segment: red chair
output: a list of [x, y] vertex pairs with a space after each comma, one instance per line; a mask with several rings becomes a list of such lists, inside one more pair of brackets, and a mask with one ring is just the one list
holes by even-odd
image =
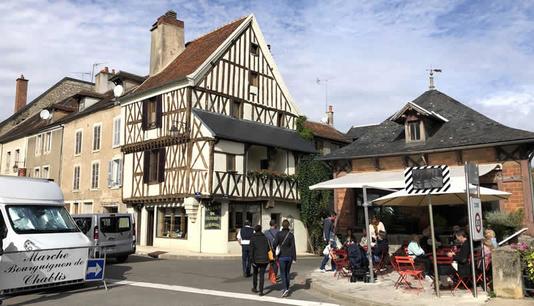
[[388, 261], [390, 262], [391, 260], [388, 260], [390, 256], [389, 255], [387, 252], [383, 252], [381, 255], [380, 260], [376, 263], [373, 264], [373, 268], [376, 275], [378, 275], [385, 271], [387, 271], [386, 266], [386, 265]]
[[349, 270], [348, 268], [350, 264], [348, 258], [348, 254], [346, 250], [331, 250], [330, 255], [336, 266], [336, 270], [333, 276], [339, 278], [339, 276], [348, 277], [350, 276]]
[[[414, 261], [411, 257], [407, 256], [395, 256], [395, 260], [394, 260], [397, 271], [399, 273], [399, 277], [395, 284], [395, 288], [399, 288], [402, 284], [406, 289], [424, 290], [422, 279], [424, 279], [423, 270], [421, 269], [416, 269], [415, 264], [414, 266]], [[413, 287], [408, 280], [410, 276], [414, 279], [419, 283], [419, 287]]]

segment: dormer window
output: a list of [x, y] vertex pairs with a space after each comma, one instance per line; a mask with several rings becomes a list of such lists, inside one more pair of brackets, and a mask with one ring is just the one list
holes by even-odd
[[420, 119], [415, 121], [407, 121], [405, 125], [405, 128], [406, 142], [417, 142], [424, 141], [424, 134], [425, 136], [424, 130], [423, 123]]

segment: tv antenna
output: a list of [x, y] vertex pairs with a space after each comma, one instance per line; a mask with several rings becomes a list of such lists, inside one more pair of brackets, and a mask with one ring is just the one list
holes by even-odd
[[441, 73], [442, 71], [442, 69], [437, 69], [429, 68], [431, 69], [426, 69], [426, 71], [429, 71], [429, 90], [433, 90], [435, 89], [434, 80], [434, 73]]
[[317, 84], [320, 85], [324, 85], [325, 87], [325, 112], [329, 111], [328, 110], [328, 83], [329, 79], [321, 79], [317, 78], [316, 81]]
[[92, 66], [91, 78], [91, 82], [94, 82], [95, 70], [98, 66], [105, 64], [103, 63], [93, 63]]
[[72, 73], [70, 74], [79, 75], [82, 80], [85, 80], [85, 76], [89, 76], [90, 78], [91, 74], [90, 72], [70, 72]]

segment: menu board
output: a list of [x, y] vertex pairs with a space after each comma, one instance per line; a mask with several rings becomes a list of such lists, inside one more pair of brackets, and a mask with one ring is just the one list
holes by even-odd
[[221, 204], [219, 203], [212, 203], [211, 205], [207, 206], [206, 205], [205, 216], [205, 220], [204, 225], [205, 229], [210, 230], [220, 230], [221, 228]]
[[443, 176], [441, 168], [427, 168], [425, 169], [413, 169], [413, 185], [414, 189], [422, 189], [439, 188], [443, 187]]

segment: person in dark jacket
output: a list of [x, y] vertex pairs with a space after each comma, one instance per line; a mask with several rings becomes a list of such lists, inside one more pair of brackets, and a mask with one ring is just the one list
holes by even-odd
[[[270, 249], [270, 245], [267, 238], [261, 231], [261, 225], [256, 225], [254, 228], [254, 234], [250, 240], [250, 262], [252, 263], [253, 271], [253, 286], [252, 291], [257, 293], [258, 291], [260, 296], [263, 296], [264, 282], [264, 276], [266, 268], [269, 262], [268, 253]], [[258, 275], [259, 277], [259, 291], [258, 290]]]
[[252, 227], [250, 225], [250, 221], [246, 219], [244, 226], [239, 231], [237, 237], [238, 241], [242, 248], [242, 261], [243, 277], [251, 277], [250, 270], [251, 266], [250, 259], [250, 240], [252, 237], [254, 232]]
[[446, 256], [452, 257], [457, 262], [458, 268], [458, 274], [462, 277], [468, 277], [471, 273], [471, 269], [468, 258], [470, 258], [470, 245], [466, 234], [464, 230], [460, 230], [455, 233], [456, 240], [461, 244], [459, 252], [455, 253], [450, 251]]
[[[265, 237], [266, 236], [270, 243], [271, 247], [275, 244], [274, 243], [276, 236], [280, 231], [277, 226], [278, 226], [278, 225], [274, 219], [269, 222], [270, 228], [264, 232]], [[272, 261], [271, 266], [277, 278], [277, 281], [279, 281], [278, 268], [277, 261]], [[274, 253], [275, 249], [273, 249]]]
[[361, 244], [353, 243], [347, 245], [347, 251], [350, 264], [351, 268], [351, 270], [359, 270], [368, 268], [369, 260], [368, 261], [367, 255], [364, 249]]
[[294, 235], [290, 232], [289, 227], [289, 221], [285, 219], [282, 223], [282, 230], [277, 235], [273, 247], [276, 251], [277, 246], [280, 246], [280, 254], [279, 252], [278, 257], [280, 264], [280, 272], [284, 289], [281, 297], [286, 297], [289, 295], [290, 279], [289, 277], [292, 263], [297, 261], [296, 253], [295, 240]]
[[[336, 213], [332, 211], [332, 214], [328, 217], [323, 220], [323, 239], [326, 244], [330, 245], [331, 250], [336, 248], [335, 235], [335, 223]], [[336, 271], [336, 267], [334, 261], [330, 259], [330, 254], [324, 255], [319, 268], [321, 272], [326, 272], [325, 267], [329, 260], [331, 260], [331, 267], [332, 271]]]

